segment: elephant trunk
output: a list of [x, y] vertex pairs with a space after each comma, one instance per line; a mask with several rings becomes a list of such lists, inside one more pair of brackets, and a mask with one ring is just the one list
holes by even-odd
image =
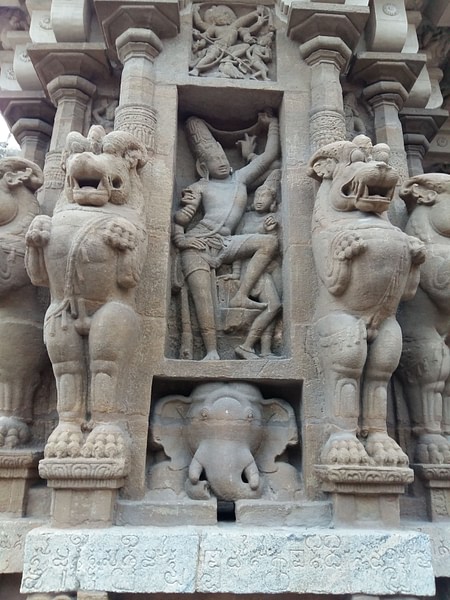
[[197, 486], [204, 486], [204, 482], [201, 478], [203, 474], [210, 486], [212, 492], [219, 500], [234, 501], [239, 499], [258, 498], [262, 493], [262, 484], [258, 468], [248, 447], [237, 444], [235, 440], [231, 441], [217, 440], [204, 440], [196, 451], [189, 468], [189, 484], [186, 490], [191, 497], [198, 497], [195, 491]]

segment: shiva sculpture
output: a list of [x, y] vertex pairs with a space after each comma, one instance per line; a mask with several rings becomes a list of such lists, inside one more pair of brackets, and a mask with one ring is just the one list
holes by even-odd
[[45, 449], [46, 458], [83, 457], [88, 458], [121, 457], [126, 449], [126, 432], [116, 423], [122, 410], [121, 387], [125, 371], [140, 335], [140, 319], [135, 309], [135, 290], [139, 281], [146, 250], [146, 233], [143, 227], [143, 187], [139, 173], [146, 161], [146, 151], [140, 142], [129, 133], [119, 131], [106, 134], [102, 127], [93, 125], [87, 137], [75, 132], [68, 135], [63, 159], [66, 175], [65, 186], [52, 218], [42, 215], [35, 218], [27, 234], [27, 269], [34, 284], [50, 287], [51, 302], [45, 317], [44, 336], [56, 379], [59, 424], [50, 436]]
[[403, 305], [399, 314], [403, 335], [403, 351], [400, 364], [399, 374], [402, 380], [409, 408], [413, 431], [417, 439], [415, 462], [423, 464], [450, 464], [450, 353], [448, 342], [450, 331], [450, 175], [441, 173], [430, 173], [413, 177], [404, 184], [400, 193], [408, 208], [409, 216], [406, 232], [422, 240], [427, 250], [427, 259], [420, 272], [420, 284], [415, 297]]
[[265, 399], [256, 385], [239, 382], [215, 382], [197, 385], [189, 396], [173, 395], [162, 398], [157, 402], [151, 422], [151, 442], [156, 449], [163, 449], [165, 458], [153, 466], [150, 482], [151, 489], [169, 489], [179, 495], [185, 493], [193, 499], [208, 499], [213, 496], [221, 500], [233, 501], [246, 498], [274, 498], [294, 492], [299, 488], [297, 470], [283, 459], [278, 460], [288, 447], [297, 444], [298, 440], [296, 420], [292, 407], [285, 401], [277, 399]]
[[[212, 271], [224, 264], [230, 265], [237, 260], [248, 260], [245, 271], [241, 276], [239, 287], [229, 302], [229, 308], [260, 311], [266, 308], [267, 304], [250, 298], [253, 289], [278, 252], [278, 240], [276, 236], [263, 233], [237, 233], [238, 226], [247, 208], [248, 186], [267, 174], [268, 169], [277, 158], [279, 151], [278, 119], [267, 113], [260, 113], [257, 127], [267, 131], [267, 141], [264, 151], [258, 155], [253, 153], [249, 163], [232, 173], [229, 161], [222, 147], [214, 138], [206, 123], [197, 117], [189, 118], [186, 125], [191, 148], [196, 159], [196, 169], [201, 178], [182, 192], [181, 205], [174, 215], [173, 241], [180, 254], [182, 269], [193, 301], [201, 335], [206, 352], [205, 360], [220, 360], [217, 348], [217, 322], [211, 281]], [[244, 143], [246, 148], [250, 146], [248, 135]]]
[[40, 381], [40, 374], [46, 363], [46, 354], [42, 336], [43, 309], [38, 298], [37, 289], [33, 286], [25, 269], [25, 234], [34, 217], [39, 214], [39, 206], [34, 193], [43, 184], [43, 175], [41, 170], [36, 164], [18, 157], [0, 159], [0, 447], [11, 448], [25, 444], [30, 438], [29, 426], [33, 415], [33, 397]]
[[[319, 181], [312, 223], [312, 245], [319, 282], [319, 294], [316, 312], [319, 350], [325, 383], [325, 396], [331, 427], [331, 434], [322, 451], [321, 461], [326, 465], [407, 466], [408, 458], [387, 432], [387, 385], [399, 362], [402, 346], [402, 333], [395, 315], [400, 301], [410, 299], [415, 293], [419, 280], [419, 266], [425, 259], [425, 246], [420, 240], [404, 233], [389, 222], [385, 214], [390, 204], [398, 177], [397, 172], [383, 160], [374, 160], [372, 156], [387, 157], [386, 145], [369, 153], [362, 150], [359, 139], [357, 144], [347, 141], [335, 142], [324, 146], [313, 155], [309, 164], [309, 175]], [[371, 145], [367, 137], [365, 146]]]

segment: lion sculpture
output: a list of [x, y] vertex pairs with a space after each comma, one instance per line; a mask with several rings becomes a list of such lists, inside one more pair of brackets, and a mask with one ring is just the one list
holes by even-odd
[[52, 218], [42, 215], [35, 218], [28, 231], [26, 264], [33, 284], [50, 287], [51, 301], [45, 317], [44, 330], [45, 341], [56, 378], [59, 424], [50, 436], [45, 449], [45, 457], [124, 458], [127, 450], [127, 433], [119, 424], [124, 409], [121, 396], [125, 370], [139, 338], [140, 319], [135, 309], [135, 293], [145, 257], [147, 236], [143, 226], [143, 186], [139, 172], [146, 162], [146, 149], [132, 134], [120, 131], [107, 134], [101, 126], [92, 126], [87, 138], [75, 132], [68, 135], [63, 161], [66, 174], [64, 190]]
[[430, 173], [413, 177], [404, 184], [400, 193], [408, 208], [409, 218], [405, 232], [420, 238], [427, 248], [427, 259], [421, 270], [419, 287], [416, 296], [402, 306], [399, 317], [403, 333], [403, 351], [400, 365], [399, 374], [403, 383], [413, 429], [417, 439], [415, 459], [420, 464], [450, 464], [450, 352], [449, 348], [450, 320], [450, 174]]
[[316, 313], [318, 337], [325, 389], [326, 408], [331, 427], [331, 434], [322, 451], [322, 464], [372, 467], [385, 466], [407, 467], [408, 458], [387, 432], [387, 385], [401, 357], [402, 335], [395, 315], [400, 301], [413, 297], [419, 281], [419, 266], [425, 258], [424, 246], [420, 241], [396, 228], [387, 220], [386, 213], [393, 196], [398, 177], [396, 171], [388, 165], [389, 149], [384, 143], [373, 147], [366, 136], [358, 136], [353, 142], [341, 141], [328, 144], [314, 153], [309, 164], [309, 175], [321, 183], [316, 197], [312, 226], [312, 246], [319, 283], [319, 294]]
[[41, 169], [35, 164], [18, 156], [0, 159], [0, 447], [13, 448], [24, 444], [29, 441], [31, 433], [29, 427], [33, 414], [33, 398], [40, 381], [40, 375], [46, 363], [46, 353], [42, 338], [43, 309], [38, 299], [37, 290], [32, 284], [25, 269], [24, 259], [25, 253], [25, 235], [30, 224], [34, 217], [39, 214], [39, 206], [34, 193], [43, 184], [43, 175]]

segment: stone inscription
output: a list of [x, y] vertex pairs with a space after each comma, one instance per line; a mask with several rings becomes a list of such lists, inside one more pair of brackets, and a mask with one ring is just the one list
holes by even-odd
[[410, 594], [431, 595], [434, 591], [434, 579], [431, 562], [431, 550], [428, 536], [409, 532], [365, 532], [341, 530], [334, 532], [311, 529], [307, 534], [292, 528], [281, 528], [267, 532], [243, 528], [238, 532], [221, 532], [214, 528], [174, 528], [164, 533], [158, 528], [121, 527], [100, 531], [79, 530], [75, 532], [42, 529], [31, 532], [27, 538], [22, 593], [58, 591], [72, 591], [89, 587], [92, 591], [105, 590], [113, 592], [156, 593], [217, 593], [276, 593], [283, 592], [327, 594], [347, 594], [358, 585], [362, 593], [376, 595]]

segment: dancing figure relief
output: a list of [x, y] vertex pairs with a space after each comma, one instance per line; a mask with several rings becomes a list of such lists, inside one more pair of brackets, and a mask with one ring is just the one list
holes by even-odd
[[319, 295], [316, 312], [319, 347], [331, 434], [323, 449], [321, 459], [324, 465], [373, 466], [401, 467], [408, 465], [408, 458], [387, 432], [387, 385], [399, 362], [402, 348], [402, 333], [395, 316], [399, 303], [414, 296], [419, 282], [419, 267], [425, 257], [425, 245], [418, 239], [403, 232], [388, 221], [386, 213], [393, 195], [399, 174], [386, 162], [389, 149], [385, 144], [371, 148], [370, 140], [361, 135], [353, 142], [345, 141], [328, 144], [315, 153], [309, 162], [309, 175], [321, 183], [316, 196], [312, 227], [312, 240], [315, 263], [319, 279]]
[[272, 21], [272, 16], [269, 8], [261, 6], [238, 17], [233, 9], [225, 5], [216, 5], [208, 6], [193, 4], [193, 30], [192, 57], [189, 75], [194, 76], [212, 76], [236, 79], [269, 79], [269, 66], [273, 58], [273, 46], [275, 30]]
[[[268, 307], [268, 300], [263, 300], [264, 292], [258, 292], [254, 299], [254, 289], [278, 253], [278, 239], [276, 235], [268, 235], [264, 228], [249, 232], [239, 232], [239, 227], [248, 205], [248, 186], [267, 176], [268, 169], [277, 158], [279, 151], [279, 135], [277, 119], [268, 113], [261, 113], [258, 118], [257, 130], [268, 134], [264, 151], [260, 155], [253, 153], [254, 145], [248, 134], [241, 145], [249, 163], [232, 173], [228, 159], [222, 147], [214, 138], [206, 123], [197, 117], [188, 118], [186, 126], [191, 147], [196, 160], [197, 171], [201, 178], [183, 191], [179, 209], [174, 213], [173, 242], [179, 252], [182, 270], [192, 299], [207, 360], [218, 360], [217, 334], [219, 326], [216, 307], [215, 288], [215, 271], [223, 265], [231, 265], [238, 260], [245, 261], [245, 267], [240, 271], [239, 285], [229, 301], [228, 308], [243, 311], [254, 311], [253, 317]], [[271, 320], [278, 309], [271, 305]], [[254, 354], [252, 345], [249, 350], [250, 354]]]
[[63, 158], [66, 175], [64, 190], [52, 218], [40, 215], [34, 219], [27, 234], [27, 269], [34, 284], [50, 287], [51, 302], [46, 314], [44, 329], [45, 341], [56, 379], [59, 424], [50, 436], [45, 449], [45, 457], [123, 458], [126, 453], [127, 433], [119, 423], [123, 409], [123, 384], [125, 372], [139, 338], [141, 326], [135, 307], [135, 290], [139, 281], [146, 250], [146, 233], [143, 227], [143, 186], [139, 172], [147, 161], [145, 148], [133, 135], [120, 131], [107, 134], [101, 126], [92, 126], [87, 138], [76, 132], [69, 133]]

